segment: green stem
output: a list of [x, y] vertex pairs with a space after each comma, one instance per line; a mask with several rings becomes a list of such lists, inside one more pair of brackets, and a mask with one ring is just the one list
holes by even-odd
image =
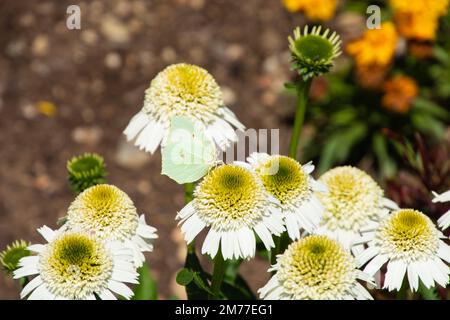
[[[185, 203], [187, 204], [193, 200], [193, 192], [195, 187], [194, 183], [186, 183], [185, 185], [184, 183], [185, 197]], [[187, 254], [195, 254], [195, 239], [188, 245], [188, 249]]]
[[297, 107], [295, 117], [294, 125], [291, 137], [289, 148], [289, 157], [296, 159], [297, 157], [298, 148], [300, 135], [305, 116], [306, 106], [311, 85], [313, 79], [311, 78], [305, 81], [301, 79], [297, 85]]
[[[312, 80], [310, 77], [307, 81], [300, 79], [296, 86], [297, 88], [297, 106], [295, 116], [294, 124], [289, 147], [289, 157], [296, 159], [298, 150], [299, 140], [305, 116], [306, 107]], [[276, 264], [276, 256], [281, 253], [283, 253], [291, 241], [286, 231], [279, 238], [275, 239], [275, 248], [271, 252], [271, 264]]]
[[187, 204], [191, 201], [193, 200], [193, 195], [194, 187], [195, 187], [194, 183], [186, 183], [185, 185], [184, 183], [185, 197], [185, 203]]
[[214, 259], [214, 267], [211, 284], [211, 288], [212, 294], [209, 295], [209, 300], [217, 299], [219, 296], [221, 285], [225, 274], [226, 268], [226, 264], [224, 260], [220, 248]]

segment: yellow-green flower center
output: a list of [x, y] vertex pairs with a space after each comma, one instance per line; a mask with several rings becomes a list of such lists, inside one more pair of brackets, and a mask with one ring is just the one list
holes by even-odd
[[103, 238], [122, 240], [129, 239], [134, 235], [138, 225], [138, 216], [132, 200], [122, 191], [118, 188], [112, 185], [97, 185], [87, 189], [76, 198], [69, 208], [68, 213], [68, 221], [69, 227], [75, 227], [87, 232], [92, 232]]
[[293, 199], [302, 200], [311, 194], [308, 182], [308, 175], [305, 174], [300, 164], [295, 160], [285, 156], [272, 156], [269, 160], [260, 167], [257, 171], [267, 191], [276, 197], [282, 205], [285, 204]]
[[67, 233], [61, 235], [48, 245], [46, 250], [40, 255], [40, 274], [50, 292], [58, 296], [65, 297], [69, 299], [83, 299], [95, 292], [99, 292], [106, 288], [113, 269], [113, 259], [100, 241], [81, 233]]
[[151, 84], [146, 93], [144, 108], [144, 112], [148, 113], [159, 118], [164, 118], [168, 119], [173, 116], [186, 116], [202, 120], [211, 120], [214, 113], [218, 108], [224, 105], [220, 88], [212, 76], [203, 68], [193, 65], [181, 63], [169, 66], [162, 71], [152, 80]]
[[321, 176], [319, 180], [327, 186], [329, 192], [318, 193], [318, 196], [325, 208], [324, 217], [321, 224], [331, 230], [345, 230], [358, 232], [372, 220], [378, 220], [382, 213], [382, 206], [381, 202], [383, 195], [383, 191], [373, 179], [363, 171], [353, 167], [348, 166], [333, 168]]
[[385, 221], [381, 224], [380, 229], [377, 234], [375, 240], [382, 249], [383, 253], [387, 253], [392, 257], [400, 257], [408, 260], [415, 259], [419, 256], [433, 254], [438, 248], [438, 236], [437, 231], [430, 219], [419, 211], [411, 209], [402, 209], [396, 211]]
[[305, 58], [309, 59], [313, 61], [319, 61], [331, 59], [333, 56], [333, 50], [334, 46], [329, 40], [321, 36], [317, 35], [308, 35], [295, 40], [295, 46], [298, 52]]
[[334, 299], [342, 296], [349, 290], [356, 280], [356, 266], [352, 257], [335, 241], [323, 236], [309, 236], [291, 244], [279, 260], [279, 266], [277, 274], [278, 279], [282, 285], [286, 294], [290, 295], [295, 299]]
[[196, 190], [196, 196], [195, 207], [201, 219], [217, 228], [229, 230], [242, 225], [252, 226], [255, 223], [262, 217], [266, 203], [263, 187], [258, 181], [256, 175], [244, 168], [234, 165], [223, 165], [214, 169], [205, 177]]

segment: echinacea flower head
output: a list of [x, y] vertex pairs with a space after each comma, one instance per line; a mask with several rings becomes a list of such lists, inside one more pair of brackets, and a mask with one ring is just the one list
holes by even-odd
[[153, 153], [160, 144], [164, 145], [169, 135], [171, 118], [175, 116], [184, 116], [203, 125], [206, 135], [215, 141], [218, 146], [223, 150], [233, 142], [237, 141], [237, 136], [232, 126], [242, 130], [244, 126], [239, 122], [233, 112], [225, 106], [220, 88], [213, 77], [203, 68], [193, 65], [181, 63], [168, 66], [154, 78], [145, 93], [144, 105], [141, 111], [133, 117], [124, 132], [129, 141], [137, 137], [135, 144], [146, 151]]
[[337, 4], [337, 0], [283, 0], [283, 4], [288, 11], [293, 12], [302, 11], [306, 15], [308, 19], [314, 20], [327, 21], [333, 18], [336, 10]]
[[27, 244], [24, 240], [16, 240], [5, 248], [6, 249], [0, 252], [0, 264], [9, 275], [18, 268], [18, 264], [21, 258], [25, 257], [31, 254], [27, 247], [31, 244]]
[[[450, 208], [448, 211], [441, 216], [438, 220], [439, 227], [440, 227], [444, 230], [448, 228], [450, 225]], [[433, 191], [434, 199], [432, 200], [434, 203], [439, 202], [443, 203], [447, 202], [450, 202], [450, 190], [447, 191], [441, 194], [438, 194], [434, 192]]]
[[277, 200], [269, 195], [249, 164], [238, 162], [219, 166], [209, 172], [198, 185], [194, 192], [194, 200], [185, 206], [177, 215], [177, 219], [180, 219], [181, 229], [188, 244], [205, 228], [210, 227], [202, 248], [202, 253], [215, 257], [221, 244], [221, 251], [224, 259], [243, 258], [248, 259], [255, 256], [256, 244], [255, 233], [258, 235], [268, 250], [274, 246], [272, 235], [280, 235], [284, 230], [282, 217], [277, 206]]
[[298, 26], [294, 31], [294, 37], [289, 36], [289, 46], [291, 53], [293, 64], [293, 68], [298, 71], [304, 80], [326, 73], [332, 67], [335, 60], [341, 53], [340, 47], [341, 41], [339, 35], [334, 31], [330, 36], [330, 30], [326, 29], [323, 33], [321, 27], [313, 27], [310, 33], [308, 26], [305, 26], [302, 33]]
[[36, 275], [23, 289], [20, 297], [32, 300], [94, 300], [98, 298], [105, 300], [116, 299], [113, 292], [128, 299], [134, 294], [124, 283], [137, 283], [138, 275], [133, 265], [131, 249], [124, 247], [118, 243], [105, 243], [95, 236], [78, 232], [64, 232], [54, 231], [45, 226], [38, 230], [48, 243], [44, 245], [40, 244], [30, 246], [29, 249], [38, 254], [22, 258], [19, 263], [20, 268], [14, 272], [14, 279]]
[[107, 174], [106, 171], [103, 157], [97, 154], [93, 153], [85, 153], [85, 154], [71, 158], [67, 163], [67, 169], [69, 181], [71, 187], [75, 192], [79, 193], [92, 186], [106, 182], [105, 178]]
[[323, 217], [319, 227], [316, 232], [320, 234], [325, 234], [337, 240], [346, 248], [350, 249], [355, 241], [361, 237], [361, 230], [374, 228], [378, 223], [379, 220], [389, 212], [389, 208], [396, 208], [396, 205], [391, 201], [383, 197], [383, 191], [375, 181], [365, 172], [357, 168], [349, 166], [344, 166], [331, 169], [322, 175], [319, 179], [327, 188], [328, 192], [318, 192], [317, 195], [321, 201], [325, 209]]
[[416, 291], [419, 286], [419, 279], [428, 288], [433, 287], [437, 283], [444, 287], [448, 284], [450, 269], [443, 261], [450, 262], [450, 247], [442, 241], [443, 235], [429, 218], [421, 212], [413, 209], [400, 209], [385, 217], [367, 243], [368, 247], [357, 257], [360, 266], [367, 264], [364, 271], [373, 276], [387, 262], [387, 272], [385, 276], [384, 285], [389, 291], [400, 290], [406, 273], [411, 291]]
[[310, 163], [302, 165], [295, 160], [287, 156], [275, 155], [271, 156], [265, 153], [252, 153], [247, 161], [254, 167], [266, 190], [280, 202], [280, 206], [284, 221], [290, 238], [294, 240], [300, 238], [300, 230], [303, 229], [310, 233], [318, 226], [323, 214], [323, 208], [317, 197], [314, 193], [318, 191], [326, 191], [325, 186], [313, 179], [310, 175], [315, 167]]
[[391, 22], [383, 22], [380, 29], [371, 29], [366, 31], [362, 37], [347, 44], [346, 50], [355, 60], [358, 67], [364, 67], [376, 65], [382, 67], [389, 65], [392, 61], [394, 56], [398, 38], [394, 24]]
[[156, 229], [146, 224], [145, 215], [138, 216], [137, 210], [133, 202], [126, 193], [115, 186], [106, 184], [101, 184], [89, 188], [77, 196], [68, 209], [67, 222], [63, 228], [83, 231], [84, 232], [91, 233], [104, 240], [108, 240], [119, 241], [132, 248], [134, 253], [135, 263], [137, 267], [141, 266], [145, 259], [142, 252], [153, 250], [152, 241], [157, 238]]
[[393, 112], [402, 114], [407, 113], [410, 109], [412, 105], [413, 100], [417, 97], [418, 93], [418, 87], [414, 79], [403, 75], [399, 75], [385, 82], [383, 86], [385, 93], [382, 99], [382, 106], [388, 110]]
[[337, 242], [325, 236], [311, 235], [292, 243], [283, 254], [277, 256], [277, 263], [268, 271], [275, 271], [274, 275], [264, 287], [259, 290], [261, 298], [271, 300], [367, 300], [372, 298], [365, 288], [357, 280], [363, 280], [372, 283], [372, 278], [368, 275], [357, 269], [356, 260]]

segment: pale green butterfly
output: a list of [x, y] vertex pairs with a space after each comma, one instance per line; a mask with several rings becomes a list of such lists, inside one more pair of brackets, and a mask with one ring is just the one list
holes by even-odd
[[162, 149], [162, 174], [166, 175], [180, 184], [188, 183], [196, 181], [203, 177], [217, 162], [217, 152], [216, 147], [213, 141], [205, 135], [203, 127], [199, 123], [195, 123], [187, 117], [177, 116], [171, 117], [170, 130], [167, 142]]

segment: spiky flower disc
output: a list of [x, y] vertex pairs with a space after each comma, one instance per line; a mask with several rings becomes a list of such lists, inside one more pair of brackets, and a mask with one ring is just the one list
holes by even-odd
[[270, 279], [266, 286], [259, 290], [262, 298], [282, 300], [330, 300], [371, 299], [370, 294], [359, 284], [358, 279], [371, 282], [371, 277], [358, 270], [354, 258], [337, 242], [325, 236], [309, 236], [291, 244], [285, 252], [277, 257], [277, 263], [268, 271], [276, 271], [275, 275]]
[[185, 116], [197, 122], [203, 126], [208, 137], [212, 138], [223, 150], [233, 141], [237, 141], [237, 137], [231, 125], [239, 129], [244, 129], [244, 127], [224, 104], [220, 88], [213, 77], [203, 68], [193, 65], [182, 63], [168, 66], [154, 78], [145, 93], [144, 107], [130, 122], [124, 133], [130, 141], [137, 136], [136, 145], [148, 152], [153, 153], [161, 143], [163, 146], [168, 136], [171, 118], [175, 116]]
[[85, 154], [71, 158], [67, 163], [67, 168], [70, 186], [77, 194], [92, 186], [106, 182], [105, 178], [107, 174], [105, 167], [104, 160], [100, 155], [93, 153], [85, 153]]
[[21, 258], [25, 257], [30, 255], [32, 253], [26, 248], [31, 244], [27, 244], [24, 240], [17, 240], [12, 243], [6, 247], [7, 248], [0, 253], [0, 263], [6, 272], [10, 274], [18, 268], [18, 264]]
[[221, 242], [222, 254], [225, 259], [240, 258], [250, 258], [255, 255], [256, 243], [254, 232], [259, 236], [268, 249], [274, 246], [272, 234], [278, 235], [284, 230], [281, 215], [276, 206], [278, 201], [267, 193], [252, 168], [248, 164], [235, 162], [235, 164], [223, 165], [212, 170], [195, 189], [194, 199], [179, 212], [176, 219], [181, 219], [181, 228], [187, 242], [190, 243], [203, 228], [210, 227], [202, 249], [202, 253], [207, 253], [214, 257], [217, 253]]
[[375, 181], [365, 172], [357, 168], [349, 166], [343, 166], [331, 169], [322, 175], [319, 180], [328, 187], [328, 192], [316, 194], [325, 208], [324, 215], [317, 232], [321, 234], [326, 234], [342, 243], [344, 247], [351, 248], [354, 242], [361, 237], [361, 231], [366, 231], [372, 228], [375, 228], [380, 218], [387, 214], [390, 208], [398, 207], [391, 201], [383, 197], [383, 191]]
[[321, 26], [317, 27], [315, 25], [309, 33], [309, 27], [306, 25], [303, 30], [303, 34], [298, 26], [294, 31], [294, 37], [288, 36], [289, 46], [291, 52], [293, 64], [293, 68], [298, 71], [304, 80], [327, 73], [332, 66], [335, 60], [341, 53], [340, 45], [341, 41], [339, 36], [335, 31], [330, 35], [330, 30], [326, 29], [321, 35]]
[[73, 201], [68, 210], [67, 221], [65, 228], [69, 229], [80, 230], [88, 233], [92, 233], [104, 240], [116, 240], [125, 243], [134, 249], [136, 266], [140, 266], [145, 259], [141, 251], [152, 251], [153, 247], [151, 243], [153, 239], [157, 238], [156, 233], [156, 229], [146, 224], [144, 215], [138, 216], [137, 210], [133, 202], [127, 194], [114, 185], [102, 184], [88, 188], [83, 192]]
[[369, 240], [367, 249], [358, 256], [359, 264], [363, 265], [369, 261], [364, 270], [373, 276], [387, 261], [387, 271], [383, 287], [392, 290], [400, 290], [406, 273], [410, 288], [415, 292], [418, 288], [420, 279], [427, 288], [433, 287], [435, 282], [445, 287], [449, 279], [450, 269], [442, 260], [450, 262], [450, 247], [439, 238], [444, 238], [441, 232], [437, 230], [433, 222], [421, 212], [413, 209], [400, 209], [385, 217]]
[[133, 266], [131, 249], [124, 247], [118, 243], [110, 243], [106, 244], [98, 238], [88, 234], [79, 232], [68, 232], [54, 231], [45, 226], [37, 230], [49, 243], [30, 246], [30, 250], [39, 254], [20, 259], [20, 268], [14, 272], [14, 277], [19, 278], [36, 275], [24, 288], [21, 293], [21, 298], [48, 300], [60, 299], [67, 300], [95, 300], [97, 296], [101, 299], [115, 299], [113, 292], [129, 299], [134, 293], [122, 282], [137, 283], [138, 275]]
[[325, 186], [311, 178], [310, 173], [314, 170], [314, 166], [310, 163], [303, 166], [295, 160], [289, 157], [278, 155], [269, 155], [265, 153], [252, 153], [247, 161], [254, 167], [266, 190], [280, 202], [280, 206], [288, 233], [291, 239], [298, 239], [300, 236], [300, 230], [303, 229], [310, 233], [317, 227], [321, 219], [323, 211], [322, 205], [314, 194], [315, 191], [326, 191]]

